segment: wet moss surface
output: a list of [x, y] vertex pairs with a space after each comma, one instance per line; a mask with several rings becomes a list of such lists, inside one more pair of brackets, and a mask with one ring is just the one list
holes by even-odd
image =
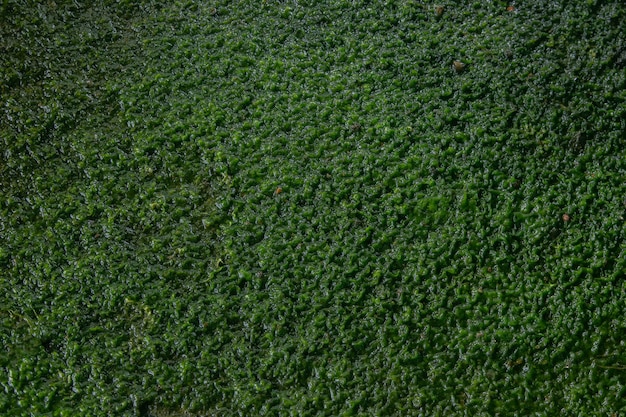
[[268, 415], [618, 415], [626, 409], [625, 181], [626, 59], [626, 8], [617, 1], [427, 3], [416, 1], [180, 1], [165, 5], [152, 1], [44, 2], [35, 7], [9, 0], [0, 5], [0, 193], [0, 342], [0, 414], [9, 415], [137, 415], [141, 416]]

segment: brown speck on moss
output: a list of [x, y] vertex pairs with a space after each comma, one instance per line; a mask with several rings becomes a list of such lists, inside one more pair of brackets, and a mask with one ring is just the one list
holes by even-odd
[[465, 69], [466, 65], [462, 62], [458, 60], [454, 60], [452, 66], [453, 68], [456, 73], [458, 74], [462, 73]]

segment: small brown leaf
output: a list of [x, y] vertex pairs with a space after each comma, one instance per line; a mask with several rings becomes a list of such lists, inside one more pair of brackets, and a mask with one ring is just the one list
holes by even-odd
[[463, 72], [465, 68], [466, 65], [462, 62], [458, 60], [454, 60], [452, 66], [454, 70], [457, 74]]

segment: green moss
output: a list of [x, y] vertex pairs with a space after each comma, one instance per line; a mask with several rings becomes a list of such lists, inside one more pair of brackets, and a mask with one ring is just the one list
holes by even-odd
[[431, 5], [413, 1], [301, 1], [177, 2], [162, 7], [152, 2], [56, 2], [27, 8], [18, 1], [5, 1], [0, 10], [0, 92], [4, 109], [0, 115], [0, 292], [0, 341], [6, 348], [0, 356], [0, 412], [9, 415], [111, 415], [363, 415], [618, 414], [623, 410], [626, 356], [621, 335], [624, 329], [624, 195], [623, 121], [626, 110], [623, 40], [625, 9], [616, 2], [528, 2], [508, 12], [506, 2], [445, 5], [441, 14]]

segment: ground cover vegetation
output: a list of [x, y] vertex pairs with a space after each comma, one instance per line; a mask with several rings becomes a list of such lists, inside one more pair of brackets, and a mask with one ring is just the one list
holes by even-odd
[[0, 7], [0, 336], [0, 413], [4, 415], [135, 415], [139, 416], [272, 415], [621, 415], [626, 409], [625, 180], [626, 76], [626, 7], [617, 1], [426, 2], [409, 0], [159, 1], [4, 1]]

